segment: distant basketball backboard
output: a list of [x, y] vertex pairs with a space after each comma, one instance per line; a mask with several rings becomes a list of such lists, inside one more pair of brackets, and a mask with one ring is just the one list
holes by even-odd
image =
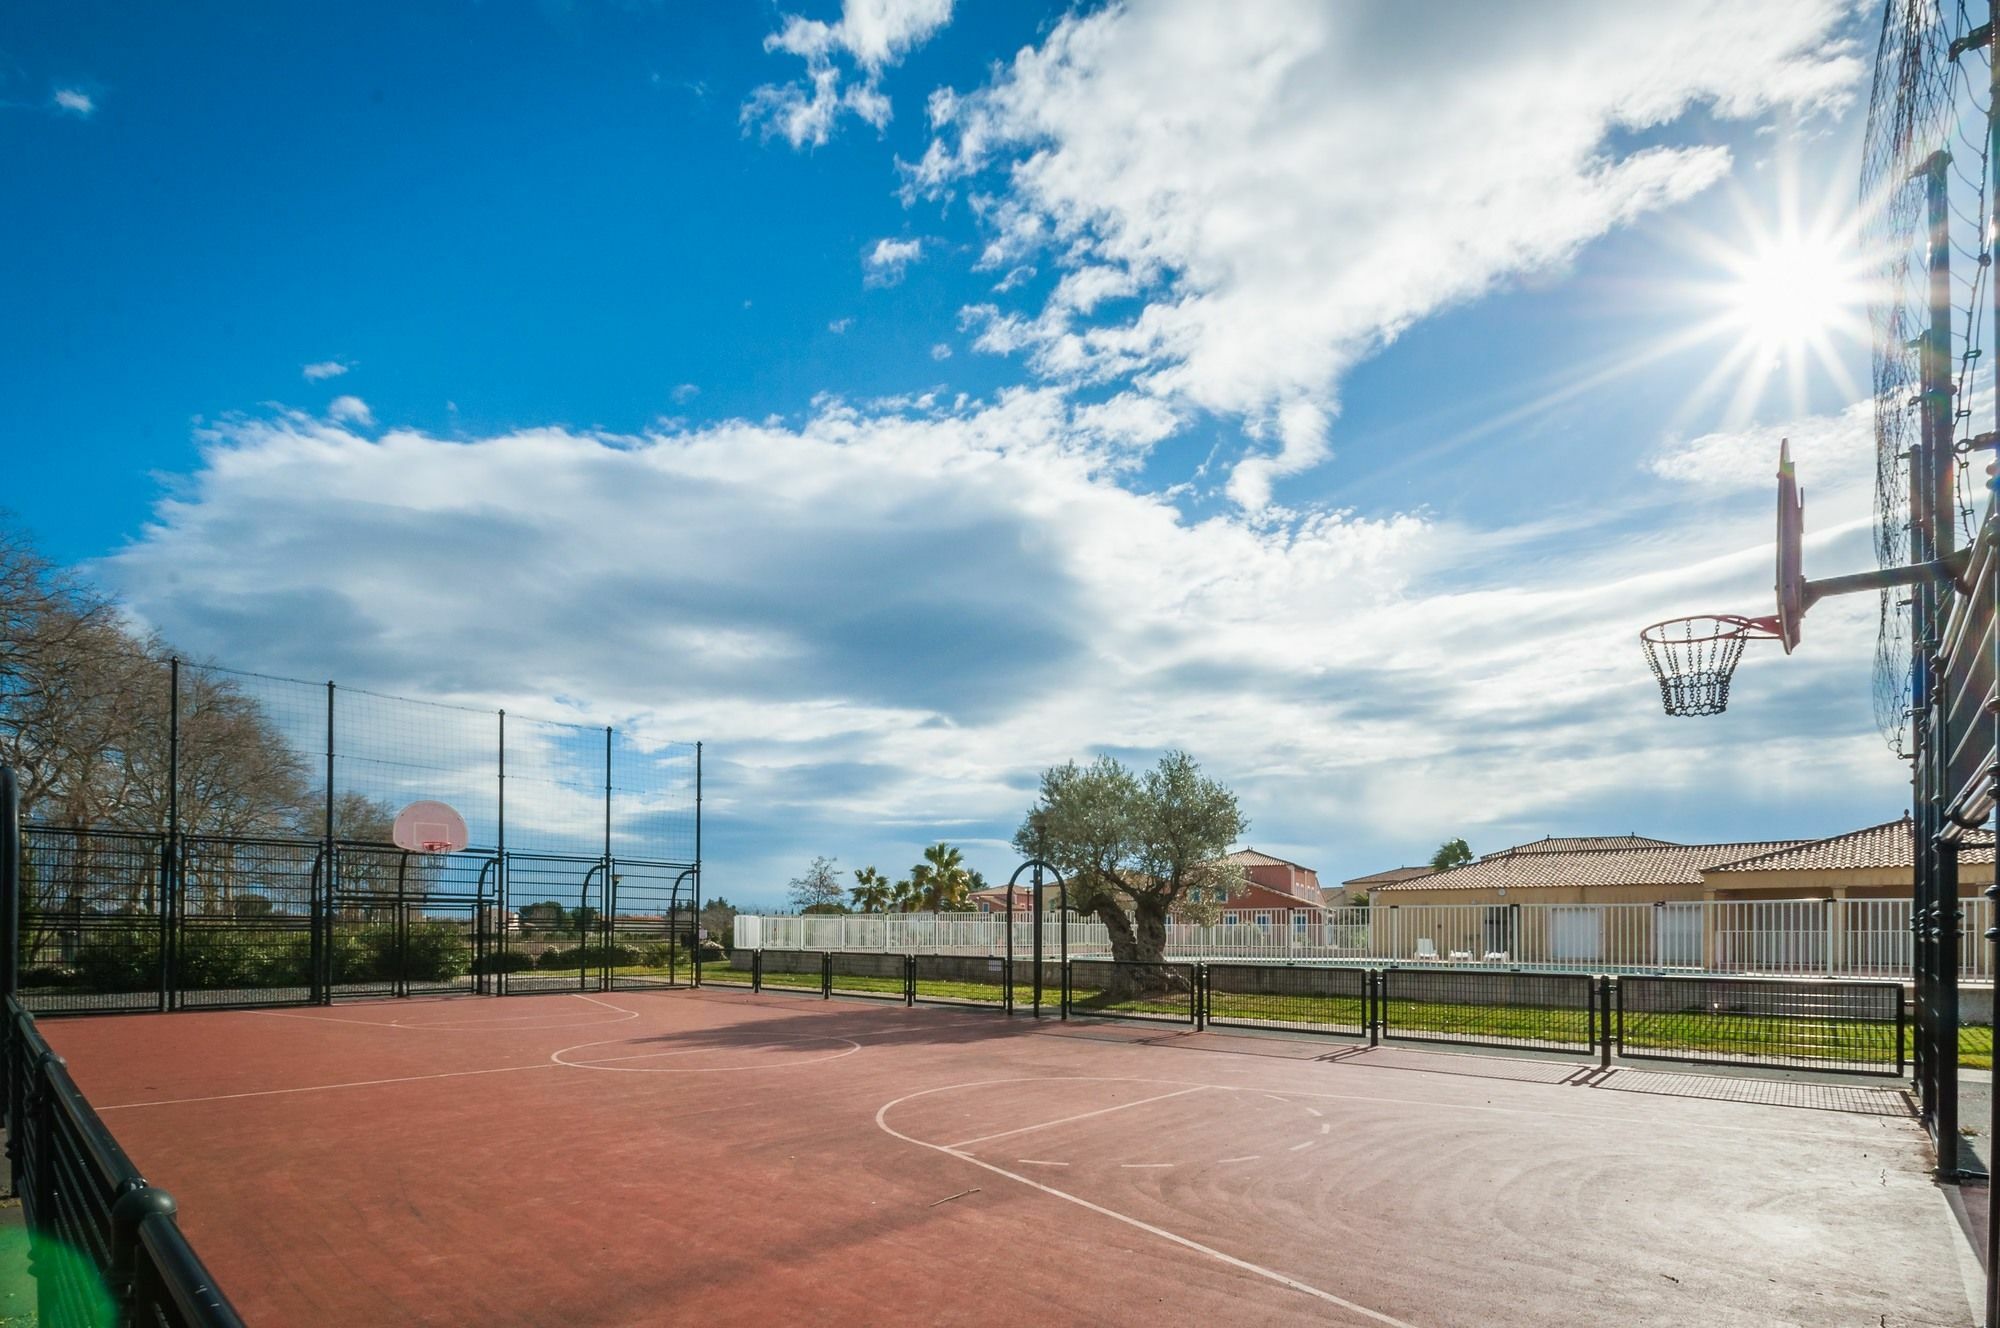
[[392, 831], [392, 842], [407, 851], [436, 853], [461, 851], [470, 842], [465, 820], [449, 805], [435, 800], [423, 800], [409, 804], [396, 816]]

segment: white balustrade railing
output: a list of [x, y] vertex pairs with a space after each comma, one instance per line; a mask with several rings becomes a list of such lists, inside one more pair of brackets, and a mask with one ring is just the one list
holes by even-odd
[[[1214, 925], [1174, 922], [1167, 926], [1166, 955], [1183, 959], [1499, 965], [1548, 971], [1615, 972], [1689, 972], [1889, 978], [1909, 977], [1913, 953], [1910, 899], [1785, 899], [1613, 904], [1426, 905], [1227, 912]], [[739, 915], [734, 938], [739, 948], [1003, 955], [1008, 945], [1003, 917], [988, 913], [799, 915]], [[1993, 980], [1993, 946], [1982, 939], [1995, 916], [1990, 900], [1962, 898], [1960, 973], [1965, 979]], [[1068, 952], [1075, 957], [1109, 956], [1112, 948], [1105, 923], [1073, 914], [1068, 927]], [[1016, 957], [1033, 953], [1033, 919], [1016, 915], [1012, 940]], [[1059, 919], [1054, 913], [1043, 916], [1046, 953], [1057, 951]]]

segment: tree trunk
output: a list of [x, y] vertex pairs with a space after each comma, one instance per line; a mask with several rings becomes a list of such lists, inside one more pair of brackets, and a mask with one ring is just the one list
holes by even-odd
[[1106, 925], [1115, 964], [1103, 986], [1103, 1000], [1112, 1003], [1186, 993], [1190, 985], [1186, 976], [1175, 969], [1165, 966], [1166, 910], [1162, 904], [1142, 898], [1136, 901], [1131, 916], [1113, 900], [1099, 903], [1093, 912]]

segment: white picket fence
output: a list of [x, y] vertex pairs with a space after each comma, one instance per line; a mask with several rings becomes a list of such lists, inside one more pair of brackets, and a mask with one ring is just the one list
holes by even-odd
[[[1434, 905], [1243, 913], [1217, 925], [1169, 924], [1166, 954], [1183, 959], [1499, 965], [1540, 970], [1609, 973], [1666, 971], [1885, 978], [1908, 978], [1912, 967], [1911, 900], [1796, 899], [1619, 904]], [[1007, 952], [1002, 916], [983, 913], [736, 917], [734, 939], [739, 948], [912, 952], [996, 956]], [[1982, 898], [1963, 899], [1960, 975], [1980, 982], [1993, 980], [1992, 946], [1980, 938], [1993, 921], [1993, 903]], [[1101, 922], [1072, 916], [1068, 932], [1069, 953], [1080, 958], [1110, 954], [1107, 930]], [[1032, 952], [1032, 920], [1016, 918], [1013, 947], [1018, 957]], [[1056, 951], [1058, 917], [1045, 916], [1045, 951]]]

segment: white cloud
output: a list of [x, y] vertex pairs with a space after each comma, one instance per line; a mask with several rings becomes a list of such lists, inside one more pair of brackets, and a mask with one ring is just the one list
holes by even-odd
[[853, 324], [854, 320], [851, 316], [838, 318], [830, 321], [827, 325], [828, 331], [836, 335], [844, 335]]
[[673, 388], [670, 395], [677, 404], [685, 404], [699, 395], [701, 389], [698, 385], [691, 383], [682, 383]]
[[1732, 168], [1728, 150], [1715, 146], [1626, 146], [1620, 137], [1665, 125], [1696, 107], [1720, 117], [1837, 109], [1850, 100], [1866, 70], [1854, 51], [1833, 37], [1851, 8], [1844, 0], [1777, 0], [1756, 6], [1698, 0], [1659, 5], [1433, 6], [1329, 6], [1302, 0], [1230, 7], [1185, 0], [1072, 13], [977, 90], [934, 95], [928, 110], [938, 132], [920, 161], [906, 167], [906, 197], [937, 196], [976, 176], [975, 207], [990, 235], [980, 266], [1017, 269], [1038, 255], [1065, 273], [1038, 309], [972, 308], [977, 349], [1026, 356], [1035, 373], [1060, 385], [1126, 380], [1148, 393], [1240, 419], [1277, 445], [1241, 461], [1230, 493], [1247, 506], [1269, 501], [1272, 482], [1325, 460], [1341, 376], [1417, 321], [1523, 274], [1558, 267], [1603, 233], [1709, 188]]
[[[745, 131], [755, 127], [766, 137], [781, 136], [795, 148], [826, 144], [843, 113], [854, 114], [880, 131], [892, 117], [892, 106], [879, 86], [883, 71], [948, 23], [951, 17], [952, 0], [845, 0], [841, 18], [833, 24], [788, 13], [781, 29], [765, 38], [765, 50], [796, 55], [807, 62], [804, 81], [763, 85], [755, 89], [740, 112]], [[850, 62], [861, 75], [856, 79], [844, 79], [842, 61]]]
[[303, 378], [307, 381], [319, 381], [343, 375], [350, 371], [351, 366], [339, 360], [329, 360], [305, 364], [301, 370]]
[[357, 396], [349, 395], [339, 395], [328, 404], [327, 416], [330, 420], [367, 426], [375, 424], [372, 414], [366, 402]]
[[83, 118], [87, 118], [94, 114], [96, 107], [93, 97], [79, 89], [69, 88], [61, 88], [54, 91], [51, 99], [54, 106], [60, 111]]
[[921, 258], [922, 244], [921, 239], [895, 240], [882, 238], [863, 256], [864, 282], [870, 285], [892, 285], [901, 281], [908, 266]]
[[931, 358], [935, 361], [942, 361], [951, 358], [953, 354], [952, 347], [947, 343], [934, 343], [930, 349]]
[[[1087, 407], [1048, 387], [972, 403], [861, 410], [830, 399], [803, 425], [742, 422], [621, 437], [550, 428], [450, 440], [395, 427], [374, 438], [304, 413], [230, 422], [205, 437], [201, 469], [162, 503], [144, 535], [101, 570], [175, 644], [250, 668], [499, 705], [538, 695], [579, 695], [646, 731], [704, 738], [729, 766], [716, 842], [733, 823], [766, 854], [834, 851], [863, 824], [1004, 838], [1043, 765], [1098, 750], [1142, 753], [1183, 744], [1241, 792], [1263, 841], [1343, 846], [1364, 839], [1542, 831], [1717, 797], [1768, 810], [1774, 833], [1805, 827], [1794, 805], [1851, 805], [1861, 788], [1894, 805], [1897, 768], [1880, 760], [1864, 704], [1873, 607], [1830, 602], [1815, 611], [1804, 650], [1745, 662], [1734, 707], [1691, 757], [1687, 722], [1662, 717], [1632, 637], [1639, 623], [1705, 608], [1755, 608], [1769, 597], [1769, 505], [1762, 491], [1688, 504], [1656, 535], [1619, 520], [1479, 530], [1420, 514], [1194, 519], [1123, 482], [1136, 457], [1177, 426], [1166, 401], [1132, 390]], [[1824, 510], [1813, 557], [1835, 567], [1867, 555], [1854, 513]], [[717, 880], [737, 884], [743, 862], [718, 848]], [[411, 568], [433, 592], [414, 611]]]

